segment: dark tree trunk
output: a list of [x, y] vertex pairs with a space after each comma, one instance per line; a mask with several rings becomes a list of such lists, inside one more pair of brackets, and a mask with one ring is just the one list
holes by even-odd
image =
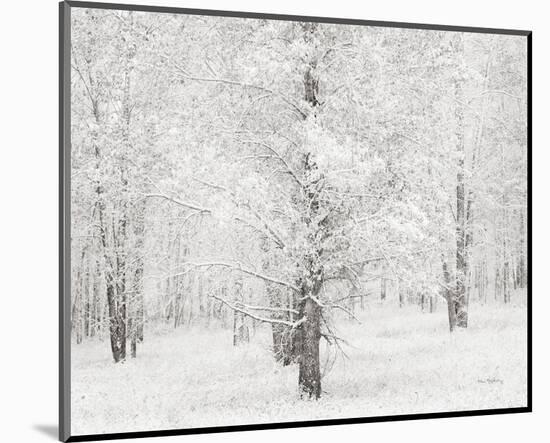
[[[106, 270], [105, 271], [105, 278], [110, 337], [111, 349], [115, 363], [122, 361], [126, 358], [126, 326], [121, 304], [117, 292], [117, 286], [115, 282], [114, 265], [112, 258], [108, 253], [107, 235], [106, 232], [107, 227], [104, 219], [105, 205], [102, 195], [102, 188], [98, 183], [97, 188], [98, 199], [96, 203], [96, 207], [99, 221], [99, 234], [103, 250]], [[98, 148], [95, 153], [98, 154]]]
[[453, 298], [453, 294], [449, 291], [448, 290], [447, 299], [448, 312], [449, 326], [451, 333], [455, 330], [457, 322], [456, 314], [455, 305], [452, 299]]
[[500, 277], [500, 273], [499, 264], [497, 263], [495, 270], [494, 289], [494, 301], [498, 300], [500, 293], [501, 282]]
[[131, 356], [132, 358], [136, 358], [137, 352], [137, 345], [136, 338], [135, 334], [132, 335], [131, 346]]
[[110, 340], [112, 353], [115, 363], [118, 363], [126, 358], [126, 333], [124, 320], [121, 316], [117, 305], [115, 285], [113, 283], [111, 278], [107, 283], [107, 297], [109, 318]]
[[300, 333], [301, 337], [300, 344], [301, 349], [299, 361], [299, 385], [302, 396], [317, 399], [321, 397], [321, 380], [319, 351], [321, 334], [320, 329], [321, 310], [317, 303], [308, 297], [303, 304], [302, 315], [306, 317], [305, 321], [300, 327]]
[[456, 304], [455, 304], [453, 291], [451, 287], [451, 280], [447, 265], [447, 264], [444, 260], [442, 265], [443, 269], [443, 276], [445, 287], [443, 289], [443, 293], [444, 297], [447, 301], [448, 312], [449, 326], [451, 332], [453, 332], [456, 327], [457, 320], [456, 311]]
[[137, 340], [136, 327], [136, 323], [132, 317], [128, 321], [128, 325], [130, 341], [131, 345], [131, 358], [136, 358], [137, 354]]
[[508, 261], [505, 261], [503, 268], [503, 278], [502, 282], [503, 290], [503, 299], [504, 303], [510, 303], [511, 299], [510, 295], [509, 278], [510, 280], [509, 271], [509, 265]]
[[518, 266], [517, 264], [516, 277], [517, 287], [520, 288], [525, 288], [526, 285], [525, 280], [526, 282], [525, 274], [526, 276], [524, 258], [522, 254], [519, 259]]
[[139, 283], [139, 291], [137, 295], [137, 315], [136, 336], [138, 343], [143, 343], [144, 339], [144, 305], [143, 282], [143, 269], [139, 267], [136, 271], [136, 278]]
[[464, 202], [464, 192], [463, 159], [459, 161], [459, 171], [457, 175], [457, 188], [456, 192], [457, 198], [457, 206], [456, 249], [456, 291], [454, 299], [457, 322], [457, 327], [466, 328], [468, 322], [466, 288], [467, 266], [467, 261], [465, 239], [465, 225]]
[[[323, 254], [323, 250], [316, 250], [305, 258], [306, 266], [304, 278], [300, 283], [299, 319], [304, 319], [297, 329], [294, 344], [298, 357], [299, 367], [299, 387], [302, 397], [313, 399], [319, 399], [321, 395], [321, 377], [319, 352], [321, 333], [320, 327], [321, 319], [321, 308], [315, 300], [321, 289], [323, 278], [322, 266], [319, 261]], [[310, 112], [302, 113], [304, 119], [310, 118], [315, 120], [320, 104], [318, 99], [319, 89], [319, 82], [316, 71], [317, 61], [314, 54], [307, 61], [303, 78], [304, 92], [304, 100], [310, 105]], [[305, 212], [304, 222], [308, 228], [312, 228], [312, 222], [319, 214], [320, 203], [318, 197], [322, 188], [323, 178], [317, 178], [304, 184], [305, 198], [303, 208], [307, 208]], [[301, 23], [304, 42], [311, 50], [311, 55], [315, 53], [315, 34], [317, 27], [317, 23]], [[326, 217], [321, 221], [317, 221], [316, 232], [310, 236], [311, 246], [318, 248], [319, 243], [326, 235]], [[315, 163], [310, 157], [310, 152], [305, 152], [303, 158], [303, 169], [308, 180], [310, 176], [315, 176], [310, 173], [318, 168]]]

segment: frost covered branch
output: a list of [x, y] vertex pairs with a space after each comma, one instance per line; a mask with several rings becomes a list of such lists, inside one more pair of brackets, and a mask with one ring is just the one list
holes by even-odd
[[210, 295], [210, 297], [215, 299], [219, 301], [227, 306], [231, 309], [235, 311], [239, 312], [252, 318], [256, 320], [264, 323], [277, 324], [281, 324], [287, 326], [291, 328], [296, 328], [306, 321], [306, 317], [303, 317], [295, 322], [291, 322], [283, 320], [261, 317], [255, 314], [251, 313], [244, 309], [244, 305], [240, 303], [233, 304], [224, 299], [219, 297], [215, 295]]
[[[194, 178], [194, 180], [204, 185], [220, 191], [225, 192], [231, 197], [234, 204], [239, 207], [244, 208], [249, 211], [256, 219], [262, 223], [263, 227], [267, 233], [276, 244], [281, 248], [285, 247], [285, 242], [282, 240], [280, 235], [275, 232], [274, 228], [272, 228], [262, 215], [247, 202], [242, 202], [238, 201], [237, 197], [234, 192], [223, 186], [205, 181], [201, 179]], [[254, 228], [258, 230], [255, 226], [250, 224], [250, 222], [245, 221], [239, 217], [233, 217], [238, 221], [242, 221]]]
[[251, 140], [241, 140], [242, 143], [246, 143], [255, 144], [263, 147], [270, 151], [274, 156], [275, 158], [279, 159], [282, 164], [284, 165], [288, 172], [300, 187], [301, 189], [305, 189], [303, 182], [299, 178], [297, 174], [294, 170], [288, 163], [281, 154], [279, 154], [277, 150], [268, 144], [263, 142]]
[[211, 77], [202, 77], [189, 74], [185, 69], [172, 61], [172, 64], [183, 78], [194, 81], [225, 84], [231, 86], [238, 86], [250, 89], [254, 89], [265, 92], [280, 98], [284, 102], [290, 106], [303, 118], [307, 117], [306, 113], [297, 105], [281, 93], [279, 92], [263, 86], [240, 81]]
[[147, 198], [157, 198], [164, 199], [180, 206], [203, 213], [212, 213], [211, 209], [201, 207], [195, 204], [182, 201], [171, 197], [164, 194], [148, 194], [144, 196]]
[[[246, 274], [255, 277], [259, 278], [265, 281], [287, 287], [299, 293], [299, 289], [295, 286], [285, 281], [256, 272], [256, 271], [245, 268], [243, 268], [241, 264], [237, 262], [237, 264], [233, 264], [225, 262], [207, 262], [203, 263], [186, 263], [185, 265], [196, 268], [201, 267], [222, 267], [232, 269]], [[175, 276], [180, 275], [185, 275], [188, 271], [182, 272], [184, 273], [175, 274]]]

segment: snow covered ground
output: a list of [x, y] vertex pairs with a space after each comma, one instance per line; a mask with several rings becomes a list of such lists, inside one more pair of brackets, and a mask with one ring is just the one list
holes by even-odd
[[[449, 335], [445, 305], [441, 302], [435, 314], [421, 313], [417, 306], [398, 308], [373, 304], [360, 314], [361, 324], [342, 318], [336, 322], [338, 334], [350, 342], [344, 349], [349, 359], [339, 358], [323, 378], [323, 395], [320, 401], [304, 401], [299, 399], [297, 388], [298, 366], [282, 367], [275, 362], [270, 352], [270, 336], [268, 327], [259, 328], [249, 345], [233, 348], [231, 331], [219, 329], [180, 329], [146, 334], [146, 341], [138, 350], [138, 358], [121, 364], [113, 364], [108, 343], [96, 341], [72, 346], [72, 434], [105, 433], [334, 418], [371, 416], [526, 406], [527, 364], [526, 306], [512, 305], [470, 306], [470, 328]], [[323, 366], [328, 356], [323, 343]]]

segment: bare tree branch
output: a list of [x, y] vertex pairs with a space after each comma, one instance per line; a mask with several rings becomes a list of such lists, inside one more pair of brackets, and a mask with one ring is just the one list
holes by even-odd
[[201, 77], [190, 74], [183, 68], [165, 56], [161, 56], [168, 60], [176, 69], [183, 78], [190, 80], [201, 82], [219, 83], [234, 86], [239, 86], [245, 88], [254, 89], [262, 91], [278, 97], [287, 104], [303, 118], [307, 117], [306, 113], [297, 105], [288, 98], [279, 92], [263, 86], [254, 84], [221, 78], [207, 77]]
[[164, 194], [146, 194], [145, 197], [148, 198], [159, 198], [164, 199], [188, 209], [194, 210], [203, 213], [207, 213], [211, 214], [213, 210], [201, 207], [195, 204], [182, 201], [171, 197]]
[[289, 313], [300, 314], [297, 310], [289, 308], [279, 307], [256, 306], [245, 304], [241, 302], [237, 302], [236, 304], [237, 306], [241, 306], [246, 309], [251, 310], [265, 311], [272, 312], [291, 312]]
[[[262, 223], [263, 227], [271, 239], [281, 248], [285, 248], [285, 242], [281, 238], [269, 224], [262, 215], [247, 202], [239, 202], [234, 192], [223, 186], [202, 180], [203, 179], [193, 178], [196, 181], [206, 186], [225, 192], [230, 195], [234, 204], [239, 207], [244, 208], [251, 212], [256, 219]], [[234, 218], [242, 222], [257, 230], [260, 229], [239, 217]]]
[[300, 187], [303, 189], [305, 188], [303, 183], [298, 177], [295, 171], [290, 166], [283, 156], [276, 151], [273, 147], [266, 143], [258, 141], [252, 140], [238, 140], [244, 143], [248, 143], [253, 144], [264, 147], [272, 153], [277, 158], [281, 161], [289, 173]]
[[231, 303], [226, 300], [215, 295], [210, 295], [210, 297], [215, 299], [219, 301], [227, 306], [231, 309], [235, 311], [239, 312], [261, 322], [273, 324], [282, 324], [294, 329], [301, 325], [306, 319], [306, 317], [303, 317], [295, 322], [291, 322], [283, 320], [261, 317], [247, 311], [243, 308], [237, 305]]
[[[253, 270], [243, 268], [241, 264], [237, 262], [236, 264], [224, 262], [218, 261], [220, 262], [212, 262], [196, 263], [188, 262], [184, 265], [196, 268], [201, 267], [220, 267], [227, 268], [239, 271], [248, 275], [259, 278], [265, 281], [287, 287], [299, 293], [299, 289], [295, 286], [285, 281], [259, 273]], [[173, 275], [178, 276], [187, 274], [189, 270], [179, 273]]]
[[333, 304], [325, 305], [325, 307], [332, 308], [340, 309], [346, 313], [356, 321], [360, 324], [362, 324], [362, 322], [356, 317], [354, 313], [350, 310], [341, 305], [336, 303], [331, 303]]

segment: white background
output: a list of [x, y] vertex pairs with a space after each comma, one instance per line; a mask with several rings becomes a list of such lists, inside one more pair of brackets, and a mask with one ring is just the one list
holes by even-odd
[[[3, 1], [0, 25], [0, 237], [0, 410], [0, 440], [8, 442], [54, 441], [57, 427], [58, 239], [57, 233], [58, 201], [58, 6], [55, 0]], [[267, 2], [248, 0], [204, 0], [200, 1], [150, 0], [145, 4], [275, 13], [503, 28], [534, 30], [533, 165], [533, 216], [534, 384], [534, 414], [526, 414], [398, 422], [194, 436], [166, 437], [161, 441], [239, 443], [287, 441], [408, 442], [496, 442], [547, 441], [550, 415], [549, 317], [550, 306], [546, 282], [550, 272], [547, 265], [548, 235], [549, 154], [547, 149], [549, 88], [550, 81], [548, 12], [543, 1], [520, 0], [508, 1], [469, 0], [449, 1], [407, 0], [363, 1], [342, 0], [325, 2], [310, 0], [282, 0]]]

